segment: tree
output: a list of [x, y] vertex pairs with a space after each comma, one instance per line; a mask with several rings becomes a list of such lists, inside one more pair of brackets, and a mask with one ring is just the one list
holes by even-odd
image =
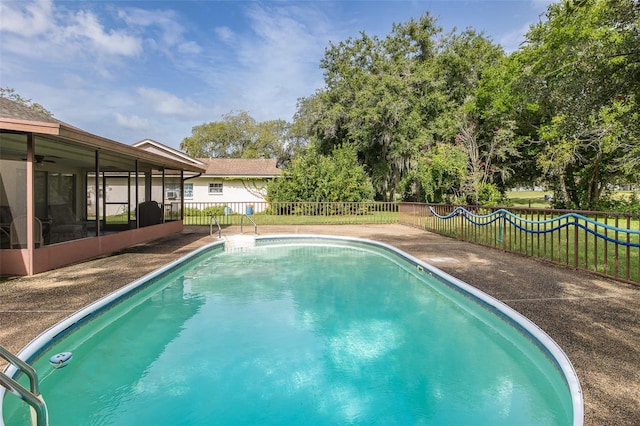
[[362, 166], [358, 166], [355, 150], [351, 147], [335, 148], [331, 155], [321, 155], [315, 147], [311, 146], [302, 154], [294, 158], [288, 167], [284, 169], [281, 177], [270, 182], [268, 186], [268, 200], [272, 202], [284, 201], [289, 202], [309, 201], [316, 202], [354, 202], [369, 201], [373, 199], [373, 188], [367, 175]]
[[511, 160], [518, 156], [514, 131], [515, 125], [512, 120], [501, 117], [496, 119], [487, 115], [483, 108], [482, 100], [478, 101], [478, 96], [482, 94], [482, 84], [486, 74], [503, 62], [504, 54], [500, 46], [495, 45], [482, 34], [469, 28], [460, 34], [454, 34], [444, 41], [444, 46], [434, 60], [437, 64], [434, 69], [440, 74], [444, 82], [444, 92], [449, 106], [439, 118], [441, 140], [449, 142], [452, 138], [454, 143], [467, 157], [467, 172], [460, 194], [468, 204], [483, 204], [494, 201], [492, 196], [486, 195], [498, 193], [497, 187], [504, 188], [512, 173]]
[[242, 158], [249, 147], [253, 146], [256, 140], [256, 122], [246, 111], [242, 111], [236, 114], [227, 114], [223, 116], [223, 120], [218, 122], [212, 122], [193, 127], [192, 132], [192, 136], [184, 138], [180, 147], [190, 155], [196, 157], [225, 158]]
[[405, 177], [402, 182], [404, 201], [410, 201], [440, 203], [453, 203], [464, 202], [463, 195], [464, 186], [468, 178], [468, 156], [460, 147], [444, 143], [438, 143], [421, 158], [417, 161], [417, 165]]
[[[359, 37], [331, 45], [326, 51], [320, 67], [325, 70], [325, 87], [308, 100], [299, 111], [299, 117], [306, 121], [310, 136], [317, 140], [320, 151], [326, 155], [336, 146], [352, 145], [356, 149], [360, 163], [364, 165], [376, 190], [376, 199], [392, 200], [405, 176], [414, 176], [413, 171], [424, 153], [439, 143], [454, 143], [460, 118], [473, 98], [484, 69], [504, 55], [501, 48], [473, 30], [467, 30], [459, 34], [443, 34], [433, 18], [427, 13], [417, 20], [394, 25], [390, 34], [384, 38], [372, 37], [362, 32]], [[485, 167], [482, 171], [493, 173], [488, 179], [492, 182], [509, 169], [494, 160], [491, 168]], [[488, 142], [480, 140], [479, 148], [490, 146], [495, 139], [482, 125], [477, 136], [481, 139], [489, 138]], [[406, 192], [409, 187], [402, 185], [403, 196], [409, 196]], [[494, 149], [490, 156], [495, 157], [500, 150]]]
[[392, 33], [383, 40], [361, 33], [360, 37], [331, 45], [326, 51], [320, 67], [325, 70], [325, 87], [315, 94], [315, 103], [320, 105], [311, 128], [322, 153], [327, 154], [335, 147], [349, 144], [355, 146], [360, 162], [365, 165], [376, 190], [378, 198], [386, 200], [394, 198], [397, 186], [423, 144], [428, 143], [428, 123], [439, 109], [438, 90], [428, 82], [429, 78], [428, 61], [434, 54], [434, 37], [440, 31], [432, 17], [427, 14], [420, 19], [403, 25], [394, 25]]
[[504, 184], [511, 175], [512, 171], [508, 159], [518, 155], [515, 145], [514, 132], [515, 123], [508, 121], [503, 122], [503, 127], [496, 126], [490, 131], [480, 129], [480, 123], [464, 113], [459, 119], [458, 128], [458, 133], [455, 138], [456, 144], [466, 154], [468, 171], [463, 189], [467, 204], [484, 204], [491, 201], [498, 201], [491, 199], [486, 199], [486, 193], [498, 193], [497, 181]]
[[193, 157], [218, 158], [278, 158], [280, 163], [286, 163], [291, 157], [293, 152], [297, 147], [295, 143], [289, 143], [289, 136], [290, 126], [285, 120], [274, 120], [262, 122], [257, 122], [245, 111], [241, 111], [235, 114], [225, 114], [222, 121], [206, 123], [193, 127], [191, 136], [183, 139], [180, 148]]
[[527, 36], [527, 44], [517, 54], [522, 64], [522, 72], [518, 85], [527, 95], [525, 109], [536, 112], [540, 122], [532, 143], [536, 145], [537, 165], [554, 190], [556, 207], [591, 209], [597, 206], [604, 190], [615, 183], [628, 183], [638, 177], [627, 165], [639, 162], [638, 96], [640, 89], [640, 34], [637, 29], [640, 22], [640, 5], [632, 0], [565, 0], [548, 6], [547, 20], [533, 27]]

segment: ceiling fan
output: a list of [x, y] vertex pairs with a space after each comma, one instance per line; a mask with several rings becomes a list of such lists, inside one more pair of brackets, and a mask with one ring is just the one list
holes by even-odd
[[[56, 160], [46, 159], [44, 155], [34, 155], [35, 164], [38, 165], [40, 165], [46, 162], [49, 163], [56, 163]], [[21, 160], [25, 161], [28, 159], [24, 158]], [[58, 158], [60, 157], [56, 157], [50, 156], [53, 158]]]

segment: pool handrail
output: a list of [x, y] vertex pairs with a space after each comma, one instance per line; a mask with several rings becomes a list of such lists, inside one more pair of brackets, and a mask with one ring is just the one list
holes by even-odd
[[0, 356], [18, 368], [28, 376], [30, 383], [30, 389], [27, 389], [3, 372], [0, 372], [0, 385], [4, 387], [25, 402], [31, 406], [36, 415], [35, 422], [32, 418], [32, 423], [38, 426], [48, 426], [48, 413], [46, 405], [41, 395], [39, 388], [39, 383], [36, 371], [28, 364], [0, 345]]
[[219, 222], [217, 219], [217, 215], [212, 215], [210, 219], [210, 236], [214, 235], [213, 234], [213, 223], [215, 222], [216, 226], [217, 224], [218, 232], [218, 238], [220, 239], [222, 238], [221, 234], [222, 230]]
[[257, 225], [255, 221], [248, 216], [250, 215], [244, 214], [241, 217], [241, 227], [240, 232], [243, 233], [243, 221], [244, 217], [247, 217], [248, 220], [253, 223], [254, 227], [254, 234], [256, 235], [258, 234], [257, 229]]

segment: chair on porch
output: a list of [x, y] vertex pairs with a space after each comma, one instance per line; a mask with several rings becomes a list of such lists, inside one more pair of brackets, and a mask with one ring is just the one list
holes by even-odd
[[158, 224], [162, 223], [162, 219], [163, 213], [161, 204], [153, 200], [140, 203], [137, 214], [140, 227], [144, 227]]
[[87, 237], [87, 229], [86, 222], [78, 220], [72, 210], [71, 207], [65, 204], [49, 205], [49, 217], [51, 221], [50, 235], [52, 243], [65, 241], [75, 239]]
[[[26, 246], [25, 238], [27, 231], [27, 216], [19, 216], [12, 221], [10, 229], [10, 248], [21, 248]], [[34, 217], [33, 229], [34, 237], [34, 242], [36, 247], [42, 247], [44, 244], [43, 232], [42, 227], [42, 223], [38, 218]]]

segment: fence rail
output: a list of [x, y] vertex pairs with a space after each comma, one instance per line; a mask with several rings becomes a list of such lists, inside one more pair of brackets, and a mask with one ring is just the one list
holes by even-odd
[[210, 217], [215, 215], [221, 226], [234, 225], [240, 225], [244, 214], [251, 216], [258, 225], [326, 224], [379, 224], [398, 223], [398, 203], [390, 202], [247, 202], [206, 203], [185, 202], [184, 215], [184, 225], [209, 225]]
[[542, 259], [577, 269], [581, 269], [626, 282], [640, 284], [640, 214], [519, 208], [486, 207], [415, 203], [375, 202], [248, 202], [202, 203], [185, 202], [184, 225], [210, 225], [210, 218], [215, 215], [221, 226], [242, 225], [242, 215], [249, 215], [257, 225], [364, 224], [379, 224], [400, 223], [466, 241]]
[[462, 240], [539, 258], [559, 264], [592, 272], [619, 280], [636, 284], [640, 283], [640, 214], [582, 211], [552, 210], [523, 208], [507, 210], [499, 207], [488, 207], [401, 203], [399, 207], [399, 219], [401, 223]]

